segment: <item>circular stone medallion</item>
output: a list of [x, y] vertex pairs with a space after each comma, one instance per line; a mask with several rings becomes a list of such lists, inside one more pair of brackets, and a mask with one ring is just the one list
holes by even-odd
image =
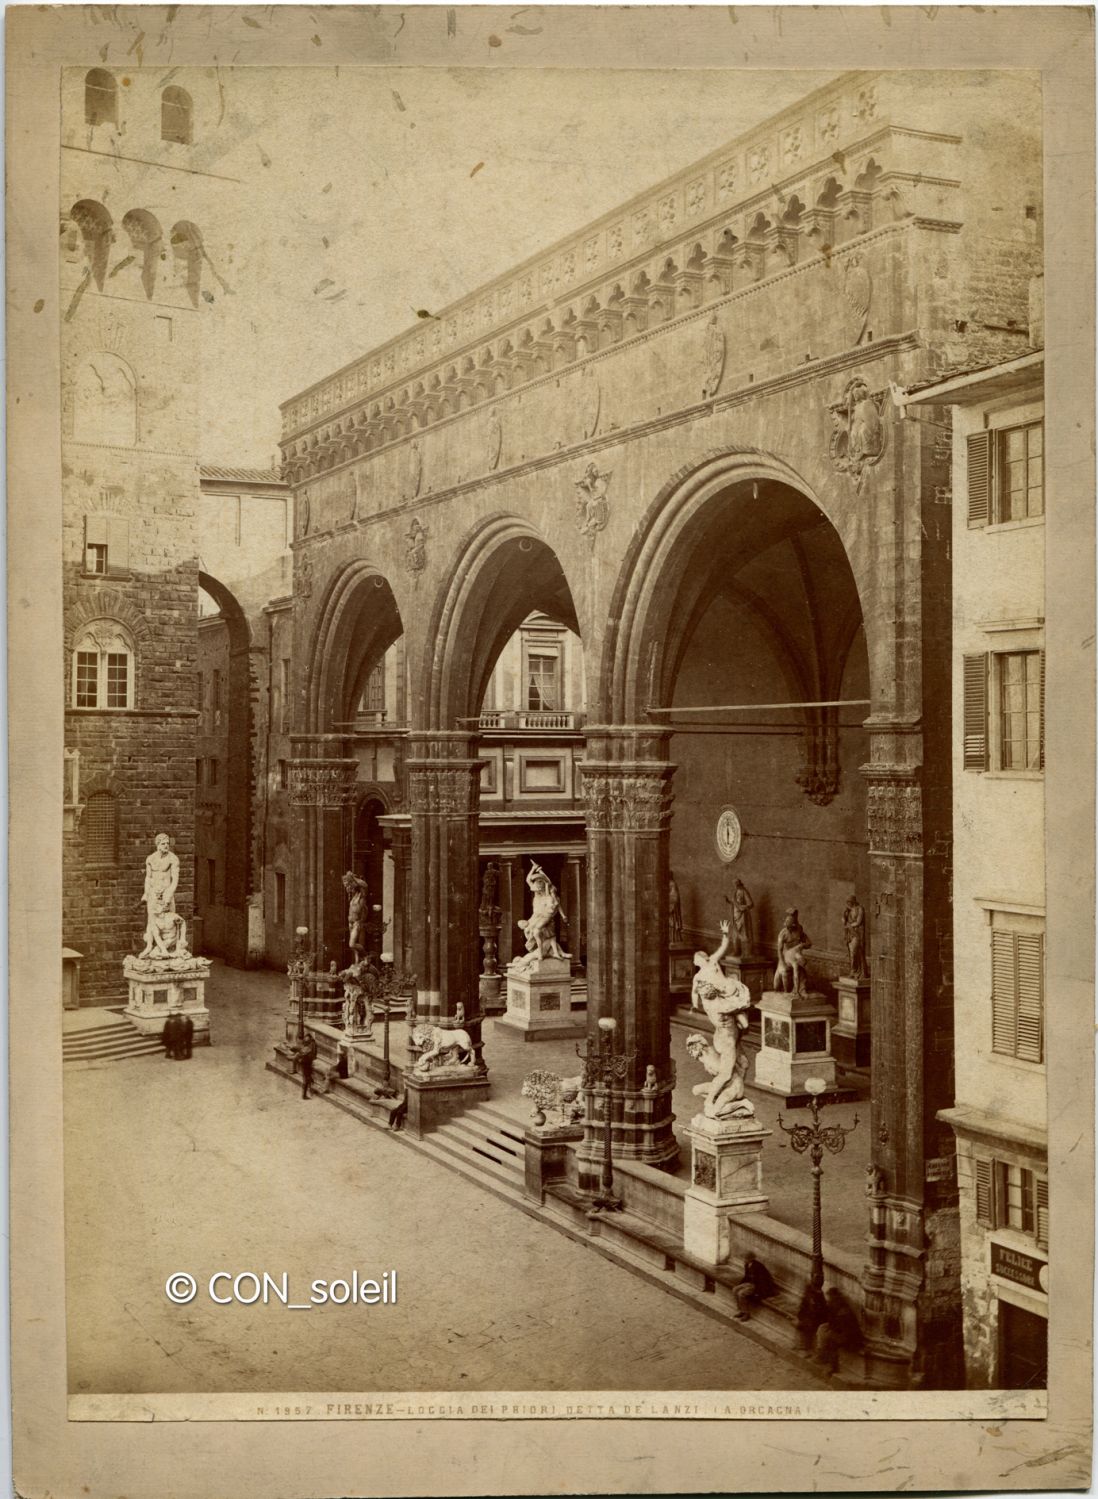
[[725, 807], [718, 816], [715, 832], [715, 839], [719, 858], [725, 863], [731, 863], [736, 859], [740, 851], [742, 840], [742, 827], [737, 813], [733, 807]]

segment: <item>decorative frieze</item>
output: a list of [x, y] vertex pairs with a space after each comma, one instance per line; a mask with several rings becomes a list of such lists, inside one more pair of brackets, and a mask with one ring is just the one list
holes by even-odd
[[862, 770], [869, 781], [867, 800], [867, 823], [869, 852], [893, 855], [921, 856], [923, 851], [922, 822], [922, 793], [920, 784], [911, 771], [866, 765]]
[[310, 806], [331, 809], [340, 808], [352, 799], [359, 765], [355, 759], [293, 759], [289, 764], [291, 805], [302, 807]]
[[[898, 186], [931, 180], [950, 186], [942, 145], [953, 146], [956, 139], [884, 122], [876, 81], [844, 83], [818, 96], [802, 117], [785, 121], [777, 135], [763, 127], [722, 157], [716, 155], [658, 186], [623, 219], [599, 221], [546, 255], [540, 264], [477, 290], [426, 331], [420, 326], [283, 407], [287, 459], [298, 482], [304, 469], [330, 466], [340, 443], [349, 437], [362, 451], [413, 433], [410, 391], [391, 388], [394, 379], [416, 379], [426, 391], [446, 367], [471, 356], [478, 369], [519, 347], [524, 329], [514, 327], [515, 318], [549, 314], [555, 325], [579, 309], [550, 305], [562, 295], [593, 296], [605, 308], [615, 289], [616, 262], [628, 255], [653, 258], [647, 269], [648, 285], [654, 285], [666, 261], [683, 266], [698, 245], [707, 259], [721, 252], [722, 236], [742, 243], [760, 207], [773, 220], [794, 197], [804, 206], [802, 230], [810, 233], [817, 209], [829, 191], [889, 200], [889, 222], [894, 218]], [[366, 397], [393, 417], [385, 432], [363, 432], [357, 419], [345, 419], [341, 410]], [[859, 212], [858, 218], [843, 218], [843, 240], [872, 227], [873, 213]], [[645, 267], [633, 265], [620, 291], [631, 295]], [[473, 395], [474, 403], [495, 393], [491, 387]], [[315, 425], [332, 423], [320, 443]], [[424, 413], [428, 422], [443, 414], [433, 409]], [[785, 264], [798, 259], [795, 245]]]

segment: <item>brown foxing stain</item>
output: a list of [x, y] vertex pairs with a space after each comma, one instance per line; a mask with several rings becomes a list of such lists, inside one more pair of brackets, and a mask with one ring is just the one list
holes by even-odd
[[484, 167], [485, 163], [480, 160], [469, 173], [470, 179], [474, 176]]

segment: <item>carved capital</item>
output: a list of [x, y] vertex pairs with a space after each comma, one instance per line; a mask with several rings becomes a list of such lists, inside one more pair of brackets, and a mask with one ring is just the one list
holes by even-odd
[[672, 803], [671, 779], [674, 767], [668, 764], [647, 762], [584, 766], [583, 791], [588, 829], [628, 832], [659, 832], [669, 827]]
[[410, 810], [412, 815], [463, 816], [475, 815], [479, 805], [479, 782], [482, 762], [474, 759], [427, 761], [409, 761]]
[[334, 809], [342, 806], [352, 798], [358, 767], [357, 761], [352, 759], [296, 759], [290, 761], [290, 801], [293, 806], [310, 806]]

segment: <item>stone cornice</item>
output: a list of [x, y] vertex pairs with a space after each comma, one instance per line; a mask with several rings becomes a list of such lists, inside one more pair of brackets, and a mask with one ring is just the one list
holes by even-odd
[[[724, 395], [601, 433], [589, 439], [468, 479], [364, 517], [353, 523], [313, 532], [291, 544], [294, 552], [310, 550], [348, 531], [369, 529], [397, 518], [425, 511], [451, 499], [494, 487], [565, 462], [572, 462], [633, 440], [666, 431], [714, 413], [733, 409], [761, 396], [770, 395], [921, 347], [919, 333], [913, 330], [804, 364], [767, 380], [745, 385]], [[361, 460], [349, 460], [347, 466]]]
[[[818, 211], [818, 191], [830, 176], [839, 182], [844, 213], [852, 200], [883, 187], [957, 186], [957, 179], [940, 171], [941, 152], [958, 144], [959, 136], [897, 124], [881, 117], [876, 75], [850, 74], [566, 237], [450, 305], [429, 321], [402, 333], [282, 403], [284, 439], [307, 436], [325, 423], [340, 422], [365, 400], [399, 410], [398, 391], [452, 363], [459, 385], [463, 375], [474, 379], [499, 352], [484, 346], [519, 334], [522, 327], [575, 304], [573, 318], [584, 299], [602, 290], [599, 313], [607, 311], [605, 291], [619, 281], [625, 289], [639, 271], [666, 257], [677, 259], [676, 274], [686, 271], [691, 245], [708, 243], [715, 253], [718, 232], [730, 231], [729, 247], [745, 243], [752, 215], [772, 215], [768, 229], [783, 228], [786, 205], [796, 197], [809, 219]], [[857, 177], [858, 167], [874, 152], [882, 158], [872, 182]], [[915, 150], [931, 153], [928, 161], [908, 159]]]

